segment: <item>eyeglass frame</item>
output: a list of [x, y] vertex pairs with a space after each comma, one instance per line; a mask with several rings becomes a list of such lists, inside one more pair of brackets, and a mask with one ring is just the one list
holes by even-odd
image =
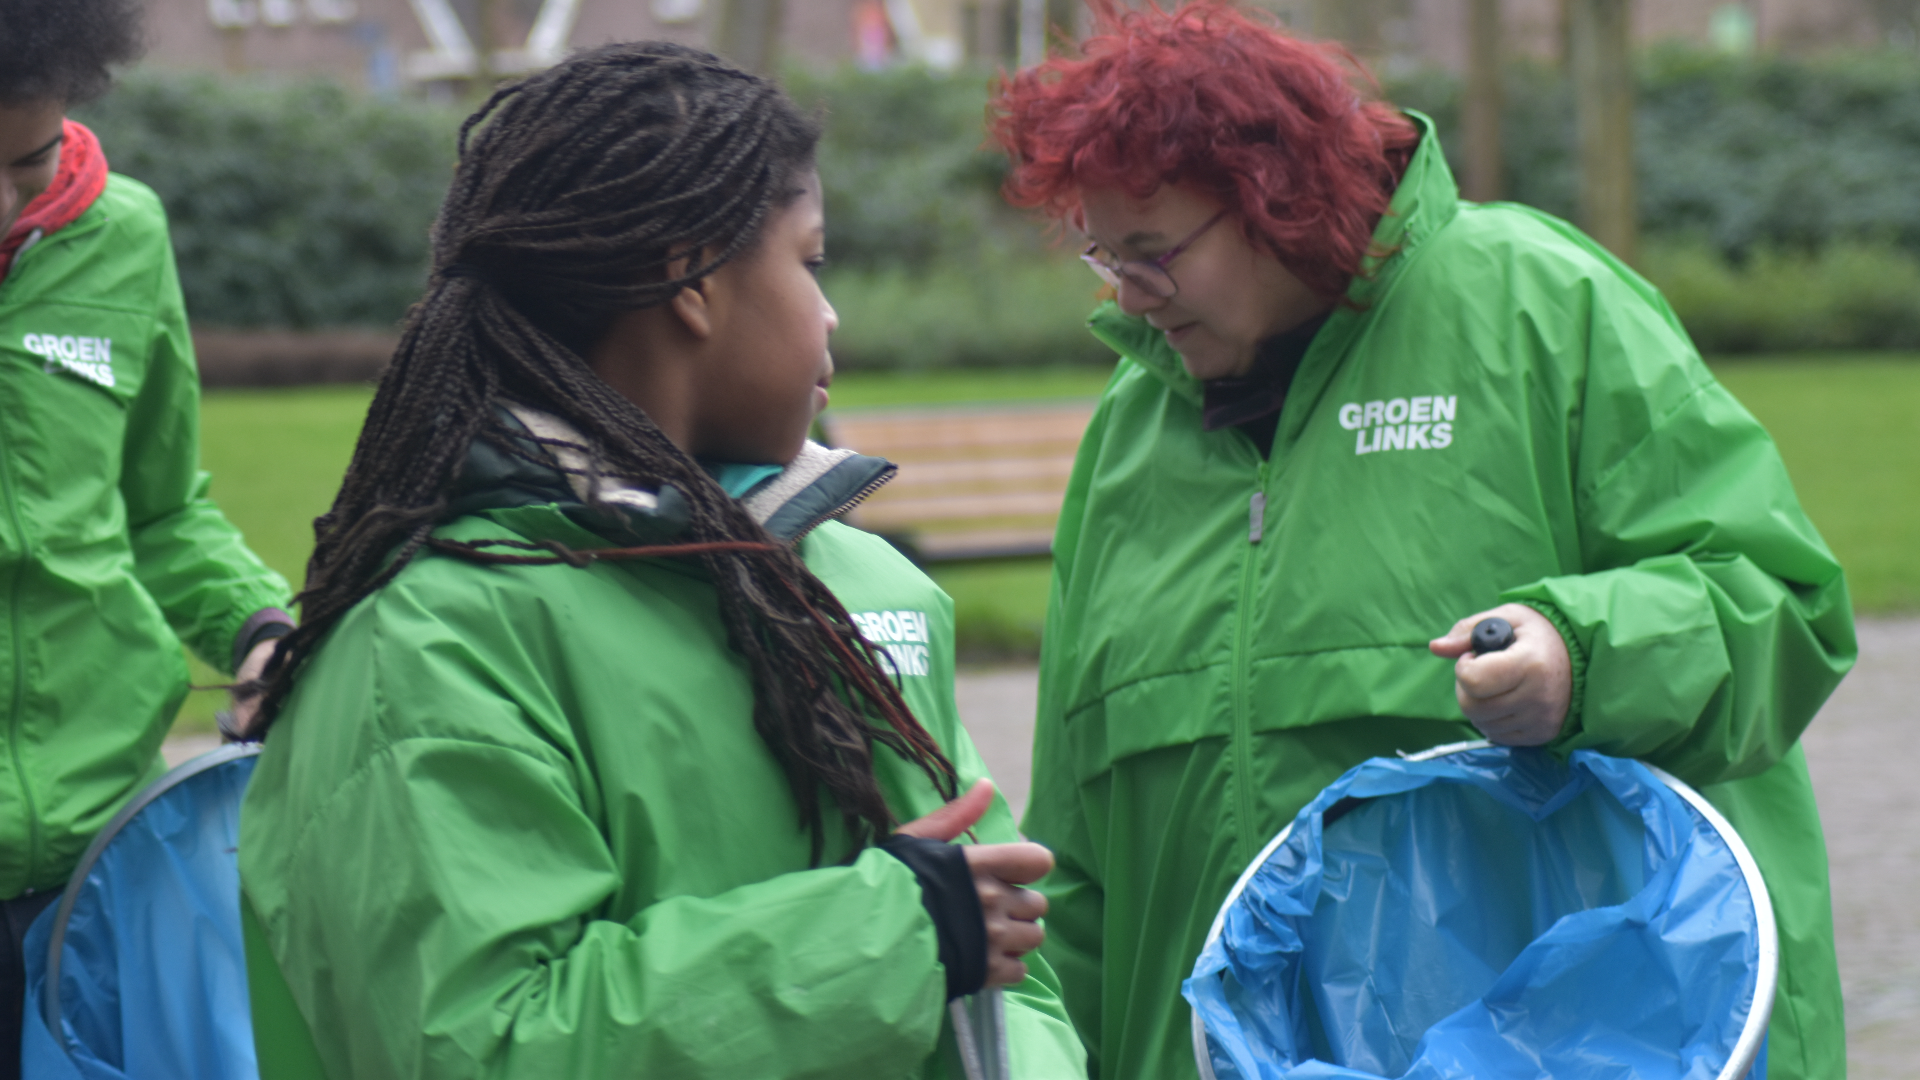
[[[1228, 210], [1222, 209], [1182, 241], [1154, 260], [1127, 260], [1110, 264], [1095, 257], [1094, 252], [1100, 248], [1097, 241], [1089, 244], [1079, 257], [1108, 285], [1118, 290], [1124, 280], [1159, 300], [1172, 299], [1178, 292], [1178, 286], [1168, 269], [1169, 264], [1228, 214]], [[1129, 267], [1139, 267], [1149, 274], [1155, 274], [1164, 279], [1171, 289], [1163, 295], [1139, 277], [1126, 274]]]

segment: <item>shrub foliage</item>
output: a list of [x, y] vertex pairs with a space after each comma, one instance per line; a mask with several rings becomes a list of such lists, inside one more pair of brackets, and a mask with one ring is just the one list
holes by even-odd
[[428, 231], [451, 175], [458, 114], [425, 103], [369, 98], [320, 80], [290, 83], [167, 73], [135, 73], [106, 98], [77, 115], [97, 132], [111, 167], [152, 185], [167, 207], [189, 313], [201, 323], [240, 327], [387, 326], [397, 321], [423, 288]]
[[[1736, 261], [1765, 248], [1819, 249], [1838, 241], [1890, 242], [1920, 254], [1920, 199], [1906, 178], [1920, 174], [1920, 72], [1909, 54], [1851, 54], [1808, 59], [1773, 57], [1739, 58], [1668, 48], [1645, 54], [1639, 64], [1635, 146], [1641, 225], [1648, 236], [1693, 238]], [[1561, 71], [1524, 63], [1508, 70], [1503, 122], [1506, 197], [1570, 219], [1574, 214], [1576, 188], [1573, 95]], [[1458, 169], [1460, 80], [1428, 72], [1386, 87], [1392, 101], [1433, 114]]]
[[[1920, 71], [1904, 56], [1740, 59], [1665, 50], [1641, 58], [1636, 138], [1646, 269], [1709, 351], [1920, 345], [1920, 200], [1908, 178], [1920, 175]], [[449, 178], [460, 111], [413, 100], [364, 98], [331, 85], [141, 72], [80, 116], [100, 134], [112, 167], [150, 183], [168, 205], [191, 313], [202, 323], [240, 327], [392, 326], [421, 289], [428, 229]], [[787, 81], [795, 97], [828, 120], [820, 155], [830, 230], [827, 288], [844, 318], [836, 350], [850, 367], [1097, 361], [1107, 356], [1078, 326], [1092, 296], [1092, 280], [1031, 216], [1006, 208], [996, 195], [1005, 162], [982, 146], [987, 72], [946, 76], [907, 67], [883, 72], [794, 72]], [[1504, 126], [1508, 197], [1569, 217], [1575, 201], [1572, 94], [1559, 71], [1535, 64], [1510, 69]], [[1432, 71], [1388, 83], [1389, 99], [1433, 114], [1449, 149], [1458, 149], [1459, 80]]]

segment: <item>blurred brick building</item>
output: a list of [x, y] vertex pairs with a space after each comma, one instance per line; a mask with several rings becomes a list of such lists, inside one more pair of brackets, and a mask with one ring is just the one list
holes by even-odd
[[[571, 49], [614, 40], [660, 38], [698, 44], [705, 42], [717, 0], [150, 0], [153, 41], [147, 63], [169, 67], [326, 73], [382, 92], [482, 75], [514, 74], [550, 63]], [[1040, 25], [1072, 18], [1073, 0], [784, 0], [783, 49], [789, 58], [814, 65], [918, 59], [943, 67], [965, 62], [1014, 63], [1038, 49]], [[1808, 49], [1913, 41], [1912, 0], [1634, 0], [1635, 33], [1644, 43], [1676, 38], [1728, 49]], [[1466, 64], [1465, 0], [1259, 0], [1302, 33], [1340, 38], [1389, 71], [1432, 65], [1458, 70]], [[1508, 46], [1518, 53], [1549, 57], [1560, 52], [1563, 0], [1504, 0]]]

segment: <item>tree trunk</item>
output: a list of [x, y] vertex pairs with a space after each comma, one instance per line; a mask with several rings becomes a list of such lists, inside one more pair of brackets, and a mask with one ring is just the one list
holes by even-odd
[[1080, 35], [1078, 22], [1083, 4], [1078, 0], [1047, 0], [1046, 7], [1047, 31], [1047, 53], [1052, 55], [1067, 51], [1078, 41]]
[[1468, 0], [1469, 60], [1462, 120], [1466, 157], [1465, 196], [1476, 201], [1492, 201], [1502, 197], [1504, 167], [1500, 116], [1503, 108], [1501, 0]]
[[783, 0], [721, 0], [716, 6], [710, 46], [717, 54], [753, 73], [770, 76], [775, 75], [779, 60], [779, 40], [784, 11]]
[[474, 74], [478, 91], [483, 96], [491, 93], [500, 80], [495, 68], [496, 54], [499, 48], [497, 29], [499, 14], [498, 0], [476, 0], [476, 25], [474, 33], [475, 70]]
[[1570, 64], [1575, 98], [1579, 173], [1579, 225], [1592, 237], [1623, 260], [1631, 262], [1636, 254], [1637, 222], [1633, 152], [1633, 89], [1630, 51], [1629, 0], [1569, 0]]

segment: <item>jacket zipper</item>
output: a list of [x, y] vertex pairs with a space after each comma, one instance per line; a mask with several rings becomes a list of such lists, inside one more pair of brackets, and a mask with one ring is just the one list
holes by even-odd
[[20, 791], [26, 818], [27, 851], [22, 870], [27, 880], [31, 880], [40, 857], [41, 826], [34, 795], [21, 753], [20, 743], [23, 718], [25, 668], [21, 637], [20, 592], [24, 565], [29, 554], [30, 542], [21, 517], [15, 477], [13, 473], [9, 425], [0, 421], [0, 498], [5, 500], [8, 516], [20, 549], [20, 559], [10, 568], [8, 586], [8, 609], [12, 678], [8, 717], [8, 753]]
[[1232, 661], [1233, 765], [1236, 777], [1237, 808], [1241, 823], [1236, 839], [1238, 851], [1237, 866], [1246, 866], [1265, 839], [1254, 834], [1257, 824], [1251, 744], [1251, 696], [1248, 684], [1250, 623], [1254, 575], [1258, 546], [1263, 538], [1266, 501], [1267, 462], [1262, 460], [1257, 470], [1255, 489], [1249, 498], [1249, 524], [1248, 541], [1242, 565]]
[[864, 501], [893, 478], [898, 472], [898, 465], [890, 463], [884, 470], [836, 506], [808, 521], [788, 542], [790, 547], [797, 547], [803, 538], [826, 521], [842, 515]]
[[[7, 588], [12, 680], [8, 714], [8, 754], [19, 788], [26, 819], [27, 856], [23, 863], [24, 880], [31, 881], [42, 857], [43, 830], [33, 789], [20, 750], [23, 723], [25, 664], [21, 635], [21, 589], [24, 570], [31, 544], [21, 515], [8, 424], [0, 421], [0, 496], [20, 547], [20, 561], [11, 568]], [[43, 235], [17, 251], [5, 279], [0, 280], [0, 289], [19, 281], [28, 256], [45, 244]], [[104, 215], [90, 227], [74, 229], [78, 221], [59, 231], [63, 241], [97, 228], [105, 219]]]

